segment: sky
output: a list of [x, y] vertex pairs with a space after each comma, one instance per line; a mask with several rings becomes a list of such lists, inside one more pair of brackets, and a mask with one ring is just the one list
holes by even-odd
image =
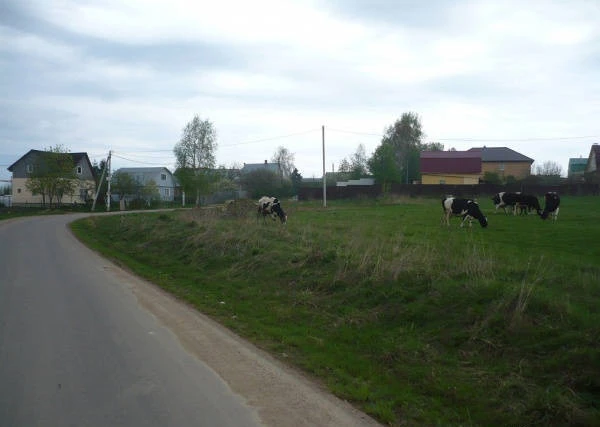
[[569, 157], [588, 157], [592, 143], [600, 143], [600, 2], [596, 0], [489, 1], [397, 0], [258, 0], [250, 1], [226, 0], [0, 0], [0, 180], [11, 179], [6, 168], [30, 149], [43, 149], [60, 145], [72, 152], [87, 152], [92, 162], [106, 158], [111, 149], [113, 170], [120, 167], [175, 166], [173, 148], [180, 139], [183, 127], [196, 115], [213, 123], [217, 133], [216, 164], [231, 167], [270, 160], [280, 145], [294, 155], [294, 163], [303, 177], [321, 177], [323, 169], [336, 171], [341, 159], [352, 157], [361, 143], [369, 157], [380, 143], [385, 130], [406, 112], [418, 113], [425, 135], [424, 142], [443, 142], [445, 149], [465, 150], [474, 147], [508, 147], [535, 160], [534, 166], [550, 160], [559, 164], [566, 175]]

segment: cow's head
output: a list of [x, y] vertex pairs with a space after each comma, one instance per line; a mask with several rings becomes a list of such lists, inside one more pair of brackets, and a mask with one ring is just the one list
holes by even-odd
[[285, 224], [287, 221], [287, 216], [286, 214], [279, 203], [277, 203], [272, 206], [272, 210], [279, 218], [281, 222], [281, 223]]
[[473, 201], [469, 201], [467, 205], [467, 213], [472, 217], [477, 219], [482, 227], [487, 227], [488, 223], [487, 219], [483, 214], [480, 209], [478, 203]]

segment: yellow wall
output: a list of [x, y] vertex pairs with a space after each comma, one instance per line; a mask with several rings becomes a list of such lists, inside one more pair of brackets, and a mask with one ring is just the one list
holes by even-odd
[[[34, 195], [27, 189], [26, 184], [27, 178], [13, 178], [12, 183], [12, 204], [16, 205], [19, 204], [26, 204], [31, 203], [38, 204], [42, 203], [42, 199], [41, 195]], [[70, 195], [65, 195], [62, 200], [62, 204], [84, 203], [85, 201], [80, 196], [80, 190], [85, 188], [88, 194], [88, 197], [94, 197], [94, 193], [95, 185], [94, 181], [88, 180], [87, 181], [77, 180], [78, 184], [72, 196]], [[47, 199], [45, 203], [50, 203]]]
[[466, 174], [462, 175], [458, 174], [422, 174], [421, 179], [421, 184], [438, 184], [461, 185], [469, 185], [478, 184], [480, 176], [479, 174]]
[[487, 172], [497, 173], [501, 178], [505, 178], [509, 176], [513, 176], [517, 179], [522, 179], [530, 176], [531, 170], [531, 166], [529, 162], [482, 162], [482, 175]]

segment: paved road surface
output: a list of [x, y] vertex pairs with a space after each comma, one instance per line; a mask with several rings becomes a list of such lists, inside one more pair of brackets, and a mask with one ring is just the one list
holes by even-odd
[[319, 386], [278, 362], [155, 287], [123, 271], [84, 247], [69, 233], [66, 224], [80, 215], [25, 218], [0, 222], [0, 419], [0, 426], [236, 426], [348, 426], [377, 425], [374, 421], [323, 391]]

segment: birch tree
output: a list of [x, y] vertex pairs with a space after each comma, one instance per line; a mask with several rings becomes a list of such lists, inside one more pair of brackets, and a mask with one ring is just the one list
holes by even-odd
[[195, 202], [196, 206], [200, 206], [200, 197], [208, 191], [210, 186], [210, 171], [215, 167], [216, 133], [213, 123], [208, 120], [201, 120], [199, 116], [195, 115], [191, 121], [187, 123], [183, 130], [180, 141], [175, 145], [174, 150], [177, 168], [175, 174], [185, 192], [189, 192], [195, 195]]

